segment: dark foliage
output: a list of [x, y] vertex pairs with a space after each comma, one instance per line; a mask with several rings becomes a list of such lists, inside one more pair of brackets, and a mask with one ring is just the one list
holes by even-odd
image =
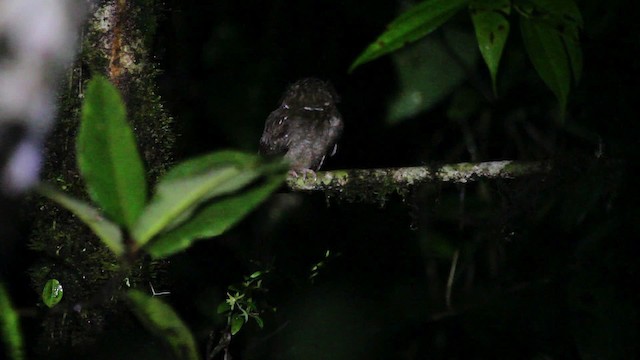
[[[310, 76], [331, 81], [340, 95], [344, 127], [338, 154], [323, 165], [327, 169], [402, 166], [464, 161], [552, 159], [555, 170], [543, 176], [459, 186], [425, 185], [379, 204], [328, 201], [321, 195], [279, 193], [233, 231], [218, 239], [202, 242], [170, 260], [166, 273], [171, 294], [166, 300], [184, 317], [204, 350], [210, 333], [224, 329], [223, 319], [214, 313], [229, 286], [256, 270], [271, 269], [264, 282], [268, 292], [257, 295], [264, 312], [265, 330], [250, 323], [231, 341], [230, 354], [240, 359], [445, 359], [484, 358], [637, 359], [640, 333], [638, 245], [638, 186], [634, 176], [638, 162], [638, 115], [635, 88], [639, 74], [637, 5], [620, 0], [579, 2], [586, 24], [581, 38], [585, 62], [582, 80], [571, 92], [565, 123], [557, 121], [555, 100], [527, 61], [518, 32], [511, 33], [498, 75], [498, 97], [485, 96], [492, 83], [482, 63], [469, 69], [465, 80], [451, 95], [428, 111], [393, 126], [384, 121], [389, 100], [398, 90], [391, 57], [384, 57], [365, 65], [350, 75], [345, 71], [363, 48], [384, 28], [398, 10], [392, 2], [325, 1], [317, 2], [165, 1], [155, 50], [162, 67], [161, 94], [177, 123], [179, 158], [227, 147], [256, 151], [266, 116], [276, 107], [282, 90], [299, 78]], [[106, 325], [103, 338], [83, 353], [87, 358], [166, 358], [170, 354], [133, 323]], [[475, 93], [479, 103], [468, 116], [452, 117], [453, 98], [462, 91]], [[1, 266], [6, 281], [25, 281], [15, 261]], [[472, 23], [456, 16], [451, 23], [469, 32]], [[37, 325], [27, 323], [27, 340], [38, 334]], [[311, 282], [311, 266], [325, 261]], [[456, 271], [449, 291], [447, 284], [453, 263]], [[35, 301], [27, 294], [18, 298], [19, 304]], [[15, 242], [7, 247], [23, 256]]]

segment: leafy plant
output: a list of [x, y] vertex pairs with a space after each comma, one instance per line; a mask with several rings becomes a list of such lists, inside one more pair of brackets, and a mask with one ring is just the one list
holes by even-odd
[[227, 297], [224, 302], [220, 303], [217, 308], [217, 313], [226, 317], [226, 327], [222, 332], [217, 344], [214, 347], [214, 332], [211, 333], [210, 341], [207, 348], [207, 358], [212, 359], [219, 353], [224, 351], [226, 359], [229, 346], [234, 335], [236, 335], [249, 320], [253, 319], [260, 328], [264, 328], [264, 324], [258, 304], [254, 297], [255, 293], [266, 290], [263, 286], [263, 280], [268, 270], [257, 271], [248, 276], [245, 276], [242, 283], [228, 286]]
[[229, 287], [229, 292], [227, 292], [227, 299], [217, 307], [218, 314], [222, 314], [226, 316], [231, 335], [235, 335], [250, 318], [254, 319], [261, 329], [264, 324], [252, 295], [255, 291], [264, 290], [262, 286], [264, 273], [260, 270], [245, 277], [243, 282], [239, 285], [233, 285]]
[[579, 33], [583, 25], [581, 13], [573, 0], [425, 0], [412, 7], [392, 21], [384, 32], [361, 53], [351, 65], [349, 71], [377, 58], [400, 49], [407, 44], [418, 40], [433, 32], [459, 12], [466, 8], [469, 12], [474, 26], [479, 49], [491, 75], [494, 92], [496, 91], [496, 78], [504, 47], [510, 31], [512, 19], [510, 17], [512, 8], [519, 16], [520, 30], [527, 53], [537, 73], [556, 97], [563, 115], [572, 81], [579, 81], [582, 70], [582, 53], [579, 43]]
[[95, 206], [67, 195], [51, 186], [44, 184], [38, 187], [39, 192], [72, 212], [85, 223], [116, 256], [133, 255], [142, 250], [157, 258], [169, 256], [188, 247], [196, 240], [220, 235], [242, 219], [282, 183], [286, 169], [283, 163], [265, 162], [255, 155], [234, 151], [219, 151], [180, 163], [160, 178], [151, 199], [147, 202], [147, 188], [142, 161], [136, 147], [132, 131], [126, 121], [126, 114], [123, 101], [115, 88], [103, 77], [95, 77], [88, 85], [82, 112], [82, 120], [77, 140], [77, 155], [79, 169], [86, 183], [87, 191]]
[[[157, 259], [170, 256], [191, 246], [196, 240], [218, 236], [240, 221], [282, 184], [287, 167], [281, 162], [266, 162], [256, 155], [233, 151], [219, 151], [180, 163], [160, 178], [150, 199], [148, 197], [144, 168], [131, 128], [127, 122], [125, 105], [116, 88], [104, 77], [95, 77], [88, 83], [76, 145], [78, 166], [94, 206], [43, 183], [37, 191], [70, 211], [86, 224], [107, 247], [124, 263], [146, 253]], [[169, 306], [136, 290], [129, 290], [128, 297], [131, 307], [141, 321], [168, 341], [179, 357], [192, 359], [198, 356], [191, 333]], [[62, 293], [58, 280], [50, 280], [43, 291], [43, 299], [49, 308], [61, 300]]]

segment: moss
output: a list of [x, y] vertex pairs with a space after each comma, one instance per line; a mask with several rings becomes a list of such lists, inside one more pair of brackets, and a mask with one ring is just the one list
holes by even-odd
[[[39, 261], [30, 271], [34, 291], [39, 295], [46, 281], [52, 278], [58, 279], [63, 286], [64, 296], [60, 303], [46, 312], [43, 322], [43, 332], [39, 346], [40, 352], [46, 352], [48, 358], [56, 358], [48, 349], [80, 346], [92, 343], [108, 321], [128, 321], [129, 315], [119, 297], [129, 287], [146, 287], [164, 265], [145, 258], [136, 259], [134, 264], [121, 264], [86, 226], [68, 212], [43, 199], [35, 199], [33, 203], [33, 230], [29, 246], [40, 253]], [[148, 180], [153, 184], [172, 162], [172, 150], [175, 140], [172, 127], [172, 118], [165, 113], [155, 87], [156, 67], [148, 61], [146, 48], [153, 36], [153, 27], [137, 27], [142, 22], [148, 25], [154, 22], [153, 9], [137, 8], [127, 15], [129, 19], [123, 24], [127, 41], [122, 47], [134, 55], [135, 65], [127, 68], [118, 79], [118, 85], [124, 95], [129, 119], [148, 170]], [[75, 196], [86, 199], [84, 184], [76, 168], [75, 142], [85, 84], [94, 73], [106, 73], [110, 63], [105, 47], [113, 34], [104, 31], [105, 18], [93, 17], [85, 29], [80, 57], [69, 71], [60, 92], [58, 121], [46, 145], [46, 158], [41, 178]], [[146, 1], [147, 7], [154, 2]]]
[[400, 193], [398, 185], [385, 173], [375, 170], [371, 171], [360, 171], [356, 173], [346, 174], [340, 174], [340, 177], [333, 182], [329, 184], [323, 189], [327, 197], [331, 199], [337, 199], [340, 201], [369, 203], [377, 204], [382, 208], [393, 194]]

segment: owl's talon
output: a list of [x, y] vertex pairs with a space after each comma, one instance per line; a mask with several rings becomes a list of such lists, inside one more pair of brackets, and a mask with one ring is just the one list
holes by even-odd
[[304, 180], [306, 180], [308, 179], [308, 175], [311, 174], [314, 182], [317, 180], [317, 175], [314, 170], [310, 169], [303, 169], [302, 171], [304, 178]]
[[315, 171], [311, 169], [299, 169], [300, 175], [295, 169], [294, 171], [293, 169], [289, 171], [289, 176], [291, 176], [297, 178], [301, 175], [306, 182], [310, 175], [314, 182], [315, 181], [317, 180], [317, 175]]

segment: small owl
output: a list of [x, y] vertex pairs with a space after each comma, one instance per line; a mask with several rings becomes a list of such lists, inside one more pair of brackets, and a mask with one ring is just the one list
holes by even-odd
[[336, 106], [338, 98], [331, 84], [314, 78], [306, 78], [296, 82], [287, 89], [283, 96], [279, 107], [268, 116], [260, 142], [260, 153], [267, 156], [283, 155], [290, 163], [292, 171], [318, 170], [322, 165], [327, 154], [334, 155], [337, 148], [337, 142], [343, 131], [343, 124], [342, 117]]

